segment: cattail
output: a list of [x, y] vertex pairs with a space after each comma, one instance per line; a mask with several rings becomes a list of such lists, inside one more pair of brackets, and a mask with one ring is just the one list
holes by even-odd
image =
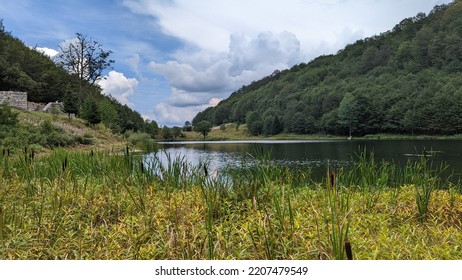
[[345, 250], [347, 257], [348, 260], [353, 260], [352, 249], [351, 250], [351, 245], [348, 239], [346, 239], [345, 242]]
[[208, 172], [206, 164], [203, 165], [204, 169], [204, 173], [206, 177], [208, 176]]
[[66, 171], [64, 170], [66, 169], [68, 165], [68, 161], [66, 156], [62, 164], [62, 171]]
[[328, 181], [329, 186], [332, 190], [336, 190], [336, 175], [335, 171], [331, 171], [329, 174], [329, 183]]

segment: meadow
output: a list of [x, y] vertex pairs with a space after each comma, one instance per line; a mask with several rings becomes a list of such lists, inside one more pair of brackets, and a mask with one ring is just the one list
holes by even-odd
[[11, 155], [4, 151], [0, 155], [0, 259], [286, 259], [462, 259], [462, 200], [460, 184], [440, 179], [444, 166], [434, 166], [425, 158], [409, 162], [403, 169], [386, 162], [376, 162], [372, 156], [362, 152], [358, 162], [351, 169], [327, 170], [324, 180], [313, 181], [309, 169], [289, 169], [272, 163], [270, 154], [254, 154], [259, 163], [215, 171], [210, 170], [206, 162], [193, 166], [184, 158], [167, 156], [167, 161], [161, 162], [159, 157], [153, 157], [148, 161], [138, 154], [131, 153], [127, 148], [124, 152], [55, 150], [39, 157], [27, 149]]

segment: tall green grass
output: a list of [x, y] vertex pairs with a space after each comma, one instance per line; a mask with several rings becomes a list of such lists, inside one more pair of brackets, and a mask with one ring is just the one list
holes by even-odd
[[409, 162], [403, 170], [391, 163], [376, 161], [372, 153], [358, 152], [358, 160], [350, 169], [328, 170], [326, 177], [319, 181], [313, 180], [310, 169], [292, 169], [276, 164], [271, 158], [271, 152], [258, 150], [247, 158], [240, 167], [212, 171], [206, 161], [194, 166], [183, 156], [174, 156], [161, 150], [146, 157], [128, 150], [123, 153], [92, 151], [74, 152], [55, 150], [48, 155], [34, 156], [29, 148], [18, 155], [0, 154], [0, 258], [8, 259], [219, 259], [346, 259], [347, 243], [352, 245], [356, 259], [369, 258], [462, 258], [462, 253], [456, 247], [461, 237], [462, 197], [458, 191], [459, 185], [443, 181], [439, 175], [446, 166], [433, 166], [428, 158]]

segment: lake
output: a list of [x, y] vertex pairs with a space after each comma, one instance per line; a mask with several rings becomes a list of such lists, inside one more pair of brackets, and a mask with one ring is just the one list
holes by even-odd
[[415, 160], [425, 154], [430, 156], [434, 164], [447, 163], [449, 167], [450, 173], [460, 174], [462, 170], [462, 140], [352, 140], [288, 140], [232, 141], [170, 142], [161, 142], [160, 147], [173, 156], [184, 156], [187, 161], [196, 164], [201, 161], [207, 161], [212, 169], [220, 169], [226, 166], [239, 166], [246, 155], [270, 151], [272, 160], [279, 164], [296, 167], [305, 166], [312, 168], [314, 174], [325, 174], [328, 165], [335, 168], [350, 165], [356, 160], [358, 152], [366, 148], [368, 152], [373, 151], [376, 159], [390, 161], [402, 166], [409, 160]]

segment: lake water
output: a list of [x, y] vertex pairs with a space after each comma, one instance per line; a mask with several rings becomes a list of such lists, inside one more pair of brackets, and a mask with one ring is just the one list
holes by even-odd
[[317, 140], [295, 141], [264, 141], [214, 141], [192, 142], [164, 142], [160, 143], [161, 148], [171, 155], [182, 156], [191, 163], [196, 164], [201, 161], [207, 161], [212, 169], [220, 169], [226, 166], [239, 166], [246, 155], [270, 151], [272, 160], [277, 163], [288, 166], [307, 166], [313, 169], [314, 173], [325, 173], [327, 166], [338, 167], [351, 165], [357, 158], [356, 154], [365, 148], [369, 151], [373, 151], [377, 160], [385, 160], [402, 166], [409, 160], [415, 160], [424, 154], [431, 155], [434, 164], [447, 163], [451, 173], [461, 174], [462, 168], [462, 140]]

